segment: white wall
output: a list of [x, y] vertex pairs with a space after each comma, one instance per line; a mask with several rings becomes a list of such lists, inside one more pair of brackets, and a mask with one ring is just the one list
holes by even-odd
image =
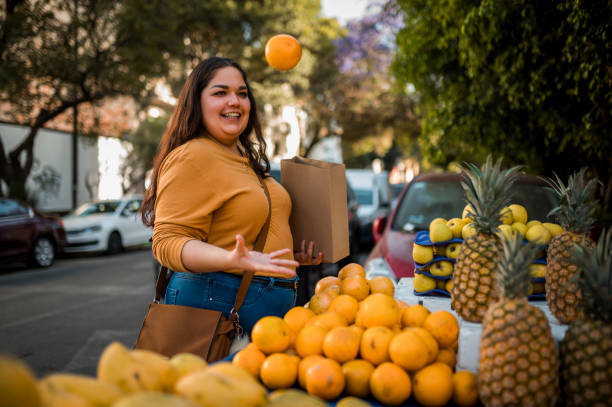
[[[114, 138], [102, 137], [96, 139], [85, 137], [79, 137], [78, 146], [78, 169], [77, 204], [100, 198], [116, 198], [121, 196], [121, 178], [119, 174], [119, 167], [125, 158], [128, 149], [126, 143]], [[72, 196], [71, 192], [72, 174], [72, 164], [71, 133], [45, 129], [40, 129], [34, 141], [34, 158], [36, 163], [27, 182], [27, 187], [32, 190], [36, 190], [36, 185], [32, 181], [32, 176], [38, 174], [47, 165], [60, 174], [59, 189], [56, 194], [39, 195], [39, 209], [48, 212], [65, 212], [72, 209]], [[0, 123], [0, 136], [6, 153], [12, 151], [27, 135], [29, 128], [12, 124]], [[87, 183], [93, 187], [91, 193], [87, 187]]]

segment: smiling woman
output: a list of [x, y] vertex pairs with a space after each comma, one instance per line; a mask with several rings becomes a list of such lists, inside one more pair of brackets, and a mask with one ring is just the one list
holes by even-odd
[[237, 314], [245, 332], [249, 332], [257, 320], [266, 315], [281, 316], [295, 304], [297, 279], [295, 268], [301, 264], [317, 264], [321, 262], [321, 255], [313, 257], [313, 244], [306, 250], [294, 253], [289, 221], [291, 202], [287, 191], [269, 174], [270, 166], [265, 153], [266, 145], [257, 113], [257, 106], [244, 70], [235, 62], [226, 58], [213, 57], [202, 61], [190, 75], [180, 94], [179, 99], [161, 143], [155, 162], [150, 186], [146, 192], [142, 213], [143, 221], [154, 228], [153, 252], [158, 262], [173, 272], [165, 292], [165, 302], [220, 311], [229, 319], [245, 271], [255, 273], [245, 299]]

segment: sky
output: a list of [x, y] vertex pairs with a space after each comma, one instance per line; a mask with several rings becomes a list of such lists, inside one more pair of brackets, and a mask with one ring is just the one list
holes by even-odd
[[370, 2], [370, 0], [321, 0], [322, 10], [324, 16], [337, 18], [343, 26], [348, 20], [361, 17], [364, 15], [367, 6]]

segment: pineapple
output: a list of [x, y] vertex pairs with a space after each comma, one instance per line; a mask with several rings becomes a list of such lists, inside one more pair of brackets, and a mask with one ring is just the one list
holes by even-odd
[[586, 244], [592, 247], [595, 243], [585, 234], [595, 221], [596, 202], [594, 197], [597, 181], [593, 179], [587, 181], [585, 167], [570, 176], [566, 187], [557, 175], [555, 180], [547, 179], [550, 188], [559, 199], [559, 205], [548, 214], [555, 215], [564, 232], [554, 237], [550, 242], [547, 251], [547, 263], [545, 289], [547, 303], [551, 311], [560, 323], [567, 324], [577, 317], [578, 313], [577, 306], [581, 298], [581, 293], [579, 288], [572, 278], [576, 273], [577, 267], [569, 261], [574, 244], [586, 239]]
[[479, 357], [478, 385], [480, 398], [486, 406], [555, 406], [559, 396], [559, 361], [554, 341], [547, 318], [541, 309], [528, 303], [527, 294], [530, 284], [529, 267], [533, 260], [538, 248], [530, 243], [523, 245], [521, 235], [502, 240], [503, 252], [495, 276], [500, 295], [500, 299], [489, 307], [484, 318]]
[[466, 197], [466, 201], [474, 210], [468, 215], [472, 220], [476, 233], [464, 239], [456, 260], [452, 280], [452, 287], [451, 291], [452, 305], [462, 319], [472, 322], [481, 322], [487, 308], [497, 297], [493, 275], [501, 250], [500, 239], [497, 235], [498, 227], [501, 223], [500, 214], [502, 209], [509, 204], [510, 198], [509, 191], [518, 176], [518, 166], [505, 171], [501, 169], [501, 159], [493, 164], [490, 155], [481, 169], [473, 164], [466, 164], [463, 170], [464, 180], [462, 184]]
[[573, 253], [573, 261], [578, 265], [577, 282], [584, 296], [578, 307], [583, 310], [583, 316], [578, 317], [571, 322], [561, 343], [561, 372], [565, 397], [567, 406], [612, 406], [612, 228], [601, 235], [595, 251], [582, 244], [578, 245]]

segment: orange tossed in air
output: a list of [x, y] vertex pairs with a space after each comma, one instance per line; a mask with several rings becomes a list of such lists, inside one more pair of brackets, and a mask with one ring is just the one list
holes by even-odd
[[270, 38], [266, 44], [265, 49], [265, 57], [269, 65], [273, 68], [280, 71], [286, 71], [291, 69], [297, 65], [301, 58], [302, 54], [302, 49], [298, 41], [293, 36], [286, 34], [279, 34]]

